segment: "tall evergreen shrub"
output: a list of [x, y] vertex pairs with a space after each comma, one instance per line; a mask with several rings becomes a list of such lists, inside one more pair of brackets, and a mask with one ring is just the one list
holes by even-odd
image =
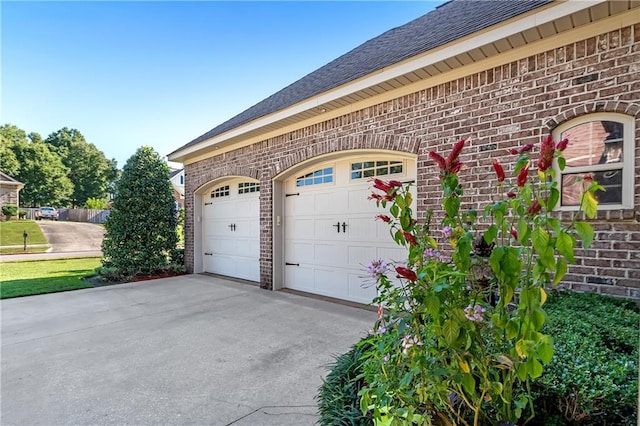
[[176, 232], [177, 214], [169, 177], [169, 167], [151, 147], [145, 146], [140, 148], [127, 162], [123, 169], [122, 175], [116, 186], [116, 193], [113, 202], [113, 209], [106, 224], [106, 233], [102, 246], [104, 256], [102, 262], [104, 268], [117, 271], [118, 275], [129, 277], [136, 275], [149, 275], [168, 266], [170, 261], [169, 254], [176, 246], [178, 238]]

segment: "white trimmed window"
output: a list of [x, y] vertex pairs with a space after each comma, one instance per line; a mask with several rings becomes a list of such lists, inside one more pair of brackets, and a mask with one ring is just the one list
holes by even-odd
[[564, 153], [566, 164], [564, 171], [556, 170], [561, 195], [558, 209], [565, 210], [575, 210], [579, 208], [584, 184], [583, 177], [589, 175], [607, 190], [596, 192], [600, 209], [612, 209], [633, 208], [634, 186], [634, 162], [635, 158], [634, 139], [635, 132], [633, 117], [612, 113], [596, 113], [583, 116], [564, 123], [554, 130], [554, 139], [559, 141], [566, 138], [570, 141]]
[[322, 169], [316, 170], [310, 173], [297, 177], [296, 182], [296, 187], [315, 185], [333, 182], [333, 167], [328, 167]]
[[214, 189], [211, 193], [211, 198], [218, 198], [225, 197], [230, 195], [230, 189], [229, 185], [227, 185]]
[[397, 174], [401, 174], [403, 171], [403, 161], [365, 161], [363, 162], [357, 162], [351, 163], [351, 179], [359, 179], [379, 176], [383, 176]]
[[240, 182], [238, 185], [238, 194], [243, 194], [259, 192], [260, 191], [260, 187], [259, 183], [253, 182]]

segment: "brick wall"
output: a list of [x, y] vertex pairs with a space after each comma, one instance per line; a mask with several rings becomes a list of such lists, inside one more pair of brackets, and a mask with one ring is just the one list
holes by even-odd
[[186, 166], [186, 263], [193, 271], [193, 192], [211, 179], [229, 175], [242, 175], [259, 179], [261, 184], [261, 283], [264, 288], [272, 287], [272, 178], [280, 172], [305, 160], [327, 153], [360, 148], [396, 150], [418, 154], [418, 214], [422, 217], [427, 209], [439, 210], [439, 184], [435, 167], [428, 158], [428, 151], [447, 152], [454, 141], [469, 137], [469, 142], [462, 159], [466, 166], [461, 172], [461, 180], [465, 185], [465, 207], [473, 207], [490, 199], [495, 190], [495, 179], [491, 164], [496, 157], [509, 164], [506, 149], [528, 143], [536, 143], [558, 125], [572, 118], [592, 112], [617, 112], [635, 117], [635, 195], [634, 210], [600, 212], [594, 224], [597, 231], [596, 241], [589, 250], [580, 252], [575, 266], [571, 267], [562, 285], [576, 290], [597, 292], [640, 299], [640, 24], [591, 38], [392, 100]]

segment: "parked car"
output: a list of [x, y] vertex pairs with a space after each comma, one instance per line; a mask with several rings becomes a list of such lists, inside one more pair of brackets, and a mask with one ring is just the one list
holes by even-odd
[[36, 212], [36, 220], [47, 219], [56, 220], [57, 222], [59, 215], [59, 214], [56, 208], [50, 207], [40, 207]]

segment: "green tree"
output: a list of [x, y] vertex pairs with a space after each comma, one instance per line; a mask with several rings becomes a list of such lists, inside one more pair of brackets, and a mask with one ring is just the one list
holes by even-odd
[[49, 135], [45, 142], [61, 157], [63, 163], [69, 170], [68, 176], [74, 186], [70, 201], [73, 206], [83, 206], [89, 198], [104, 198], [107, 193], [108, 184], [116, 178], [117, 166], [115, 160], [108, 160], [102, 152], [94, 145], [86, 141], [85, 137], [76, 129], [69, 129], [65, 127]]
[[116, 185], [112, 211], [106, 224], [106, 233], [102, 246], [104, 256], [102, 262], [104, 268], [115, 269], [122, 276], [147, 275], [164, 268], [169, 264], [170, 251], [175, 249], [178, 239], [176, 231], [177, 215], [175, 204], [172, 194], [172, 187], [168, 178], [169, 174], [168, 166], [151, 147], [145, 146], [138, 149], [136, 153], [128, 160]]
[[103, 198], [88, 198], [84, 205], [84, 208], [87, 209], [101, 210], [106, 208], [107, 204], [107, 200]]
[[40, 206], [44, 205], [65, 206], [73, 190], [73, 186], [67, 175], [68, 171], [57, 154], [49, 149], [49, 145], [43, 143], [41, 137], [36, 133], [27, 134], [22, 130], [12, 125], [2, 125], [0, 129], [1, 146], [0, 153], [0, 169], [25, 184], [20, 193], [21, 205]]

